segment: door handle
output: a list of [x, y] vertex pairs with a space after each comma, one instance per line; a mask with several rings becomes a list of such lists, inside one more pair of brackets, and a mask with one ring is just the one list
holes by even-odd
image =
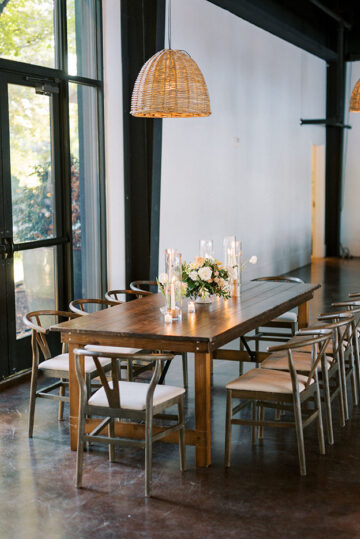
[[2, 254], [4, 259], [11, 258], [13, 255], [14, 249], [14, 245], [12, 239], [13, 238], [2, 238], [1, 240], [0, 249], [0, 253]]

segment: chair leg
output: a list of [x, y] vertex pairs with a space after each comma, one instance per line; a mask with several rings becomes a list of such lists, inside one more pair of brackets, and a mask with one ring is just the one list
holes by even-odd
[[180, 470], [185, 472], [186, 466], [186, 456], [185, 433], [185, 426], [184, 403], [184, 397], [182, 396], [178, 403], [178, 422], [183, 426], [179, 431], [179, 442], [180, 464]]
[[90, 375], [86, 375], [86, 379], [87, 395], [87, 399], [89, 399], [91, 395], [91, 379]]
[[182, 355], [182, 360], [183, 380], [183, 386], [186, 390], [188, 387], [188, 357], [186, 352], [183, 352]]
[[231, 425], [232, 415], [232, 394], [231, 390], [227, 390], [226, 414], [225, 435], [225, 467], [230, 467], [231, 445], [232, 423]]
[[152, 410], [146, 409], [145, 434], [145, 497], [151, 497], [152, 485]]
[[30, 394], [29, 417], [29, 427], [28, 434], [29, 438], [33, 437], [34, 416], [35, 410], [36, 397], [37, 385], [37, 374], [38, 374], [37, 370], [33, 367], [32, 371], [31, 382]]
[[339, 361], [337, 361], [338, 373], [337, 373], [339, 393], [338, 398], [339, 402], [340, 418], [340, 426], [343, 427], [345, 426], [345, 409], [344, 405], [343, 388], [342, 380], [341, 367]]
[[275, 420], [278, 421], [280, 420], [281, 414], [280, 403], [276, 403], [275, 416]]
[[[239, 363], [239, 375], [241, 376], [243, 375], [244, 367], [244, 363], [245, 362], [241, 361]], [[244, 346], [241, 339], [240, 340], [240, 345], [239, 347], [240, 351], [244, 351]]]
[[358, 391], [356, 375], [355, 364], [354, 356], [354, 352], [352, 344], [350, 344], [350, 360], [352, 372], [351, 379], [352, 386], [353, 404], [357, 407], [359, 402], [358, 397]]
[[341, 376], [342, 386], [342, 393], [344, 405], [344, 412], [346, 422], [349, 418], [348, 403], [347, 393], [346, 380], [346, 378], [345, 359], [343, 350], [341, 350], [340, 355]]
[[[64, 401], [59, 400], [58, 411], [58, 421], [62, 421], [63, 419], [64, 405]], [[59, 388], [59, 396], [65, 396], [65, 387], [62, 383]], [[63, 382], [63, 379], [61, 379], [61, 382]]]
[[[252, 420], [255, 421], [257, 420], [258, 416], [258, 411], [257, 402], [255, 401], [253, 401], [252, 406]], [[256, 425], [252, 425], [252, 445], [255, 445], [257, 440], [258, 431], [258, 427]]]
[[128, 361], [127, 364], [127, 381], [132, 381], [133, 379], [133, 366], [132, 361]]
[[[260, 339], [256, 339], [255, 342], [255, 351], [257, 354], [260, 350]], [[255, 330], [255, 334], [258, 335], [261, 333], [257, 331], [259, 330]]]
[[[109, 424], [108, 427], [108, 434], [109, 438], [113, 438], [115, 436], [114, 419], [112, 419]], [[109, 457], [109, 462], [114, 462], [115, 458], [115, 448], [114, 444], [109, 444], [109, 453], [108, 451]]]
[[[260, 406], [260, 421], [264, 421], [265, 415], [265, 409], [263, 403], [261, 403]], [[261, 441], [264, 437], [264, 427], [262, 426], [260, 426], [258, 431], [259, 435], [259, 439], [261, 439]]]
[[294, 411], [296, 430], [298, 450], [298, 454], [300, 470], [300, 474], [305, 477], [306, 473], [306, 464], [304, 443], [303, 428], [302, 420], [301, 405], [300, 401], [299, 394], [294, 394], [294, 401], [293, 403], [294, 407]]
[[322, 418], [321, 401], [319, 384], [317, 374], [316, 376], [316, 385], [315, 404], [318, 411], [318, 434], [319, 446], [320, 454], [325, 455], [325, 442], [323, 424]]
[[354, 339], [355, 361], [356, 372], [357, 378], [357, 384], [359, 392], [360, 392], [360, 365], [359, 346], [359, 342], [357, 337], [357, 333], [355, 330]]
[[83, 459], [84, 447], [84, 442], [85, 420], [85, 416], [81, 409], [80, 411], [79, 417], [78, 434], [77, 459], [76, 466], [76, 488], [81, 488], [82, 486]]
[[327, 363], [324, 357], [322, 359], [322, 377], [324, 388], [324, 396], [326, 417], [327, 435], [329, 444], [332, 445], [334, 444], [333, 426], [332, 419], [331, 398], [330, 394], [329, 377], [327, 366]]

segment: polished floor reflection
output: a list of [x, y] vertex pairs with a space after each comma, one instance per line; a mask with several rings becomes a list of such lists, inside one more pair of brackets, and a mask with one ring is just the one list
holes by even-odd
[[[213, 449], [213, 464], [209, 469], [195, 470], [194, 449], [188, 447], [188, 471], [183, 474], [178, 469], [178, 447], [158, 442], [154, 447], [154, 486], [152, 499], [143, 499], [143, 450], [118, 449], [116, 463], [108, 464], [106, 449], [95, 447], [86, 455], [84, 463], [84, 489], [77, 491], [74, 487], [75, 455], [69, 450], [67, 420], [58, 424], [56, 406], [52, 401], [39, 400], [37, 404], [34, 437], [30, 442], [27, 437], [28, 383], [4, 390], [0, 394], [0, 538], [46, 538], [179, 537], [242, 537], [246, 538], [335, 537], [360, 537], [360, 408], [352, 408], [351, 419], [344, 429], [340, 429], [337, 413], [334, 418], [335, 446], [327, 448], [327, 456], [319, 456], [315, 426], [305, 430], [305, 437], [308, 477], [299, 477], [295, 436], [292, 431], [266, 430], [264, 441], [255, 447], [251, 446], [249, 431], [246, 427], [233, 429], [232, 466], [227, 472], [223, 467], [225, 403], [225, 383], [237, 375], [237, 365], [218, 361], [214, 365], [212, 403]], [[360, 290], [360, 260], [344, 261], [319, 261], [292, 274], [324, 285], [312, 303], [311, 317], [328, 309], [331, 302], [345, 298], [348, 292]], [[181, 361], [179, 357], [170, 370], [166, 382], [173, 384], [181, 383]], [[193, 390], [191, 385], [187, 400], [188, 427], [192, 424]], [[194, 378], [190, 359], [190, 381]]]

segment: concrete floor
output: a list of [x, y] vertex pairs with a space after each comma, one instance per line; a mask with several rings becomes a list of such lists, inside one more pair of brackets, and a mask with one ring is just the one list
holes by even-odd
[[[108, 464], [106, 449], [95, 447], [84, 458], [84, 489], [76, 490], [74, 486], [75, 456], [69, 449], [67, 421], [57, 422], [56, 403], [44, 400], [37, 401], [34, 438], [27, 439], [28, 382], [0, 392], [0, 538], [33, 539], [49, 538], [188, 537], [286, 538], [295, 537], [360, 537], [360, 408], [351, 409], [351, 418], [346, 427], [340, 429], [337, 411], [334, 404], [335, 445], [327, 448], [326, 456], [319, 456], [315, 424], [305, 431], [308, 477], [299, 477], [295, 434], [281, 429], [266, 430], [263, 442], [252, 448], [248, 427], [233, 427], [232, 467], [225, 472], [223, 465], [225, 401], [225, 384], [237, 375], [238, 367], [234, 363], [216, 361], [214, 367], [212, 400], [213, 464], [209, 469], [195, 470], [194, 448], [187, 448], [188, 469], [184, 474], [178, 470], [178, 447], [160, 442], [155, 445], [153, 458], [154, 476], [153, 499], [143, 498], [144, 472], [142, 450], [118, 449], [116, 463]], [[312, 303], [311, 318], [328, 309], [331, 302], [345, 298], [348, 292], [360, 290], [360, 261], [320, 260], [292, 274], [323, 284]], [[181, 361], [176, 359], [167, 376], [167, 384], [181, 384]], [[192, 383], [187, 398], [187, 425], [192, 426], [194, 399]], [[193, 380], [193, 362], [190, 358], [190, 380]]]

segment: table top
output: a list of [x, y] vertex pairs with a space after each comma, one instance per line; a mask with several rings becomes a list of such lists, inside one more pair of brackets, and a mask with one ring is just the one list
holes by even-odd
[[51, 330], [61, 331], [64, 337], [72, 335], [71, 341], [77, 342], [75, 336], [89, 337], [100, 336], [122, 340], [131, 339], [132, 343], [153, 340], [172, 342], [206, 343], [206, 348], [213, 350], [271, 320], [283, 313], [312, 298], [315, 290], [321, 286], [317, 284], [283, 283], [277, 282], [252, 281], [242, 285], [240, 296], [224, 300], [216, 297], [212, 304], [196, 304], [196, 313], [187, 314], [187, 299], [183, 303], [183, 313], [182, 320], [166, 324], [160, 308], [165, 302], [161, 294], [154, 294], [52, 326]]

